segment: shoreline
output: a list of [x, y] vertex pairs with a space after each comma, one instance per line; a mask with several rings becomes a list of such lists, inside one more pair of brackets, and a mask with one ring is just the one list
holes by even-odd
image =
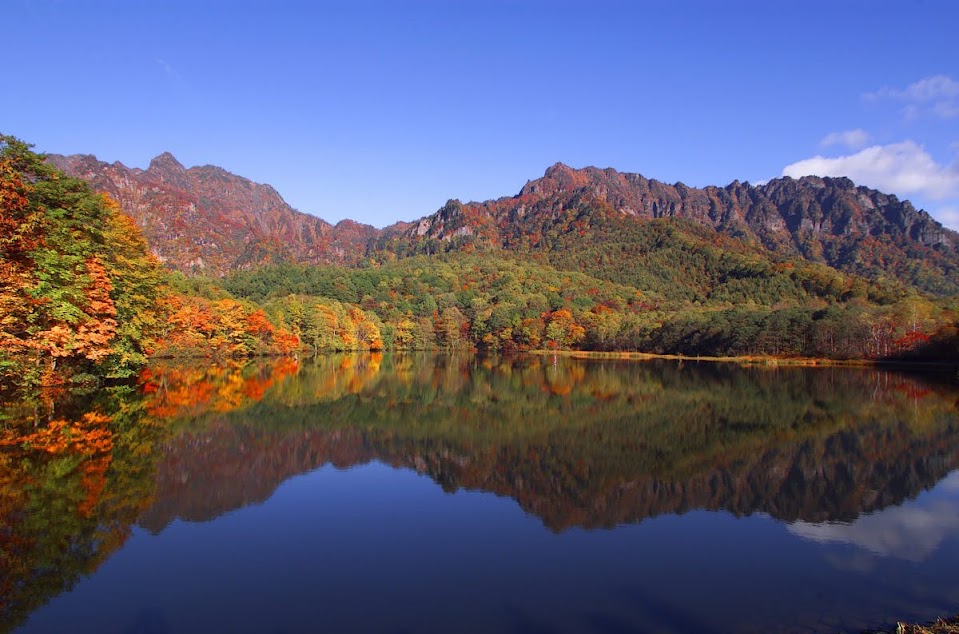
[[732, 356], [728, 357], [706, 356], [693, 356], [670, 354], [660, 354], [626, 351], [617, 352], [566, 350], [530, 350], [529, 354], [544, 356], [552, 355], [580, 359], [630, 360], [637, 361], [662, 360], [689, 361], [713, 363], [732, 363], [744, 366], [775, 367], [838, 367], [883, 368], [924, 371], [947, 372], [959, 372], [959, 361], [926, 361], [847, 359], [843, 360], [822, 358], [760, 356]]

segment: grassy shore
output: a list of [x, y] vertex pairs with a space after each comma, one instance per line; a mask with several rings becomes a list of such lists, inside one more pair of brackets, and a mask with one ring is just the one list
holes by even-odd
[[727, 363], [735, 363], [740, 365], [776, 367], [780, 366], [797, 367], [885, 367], [932, 371], [952, 372], [959, 371], [959, 362], [947, 362], [855, 359], [841, 360], [822, 358], [755, 356], [735, 356], [725, 357], [703, 356], [664, 355], [636, 352], [603, 352], [568, 350], [535, 350], [532, 354], [547, 355], [555, 355], [573, 358], [588, 359], [643, 360], [659, 359]]

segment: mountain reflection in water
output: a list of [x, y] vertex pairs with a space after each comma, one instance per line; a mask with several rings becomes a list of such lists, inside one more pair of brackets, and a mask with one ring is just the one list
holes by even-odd
[[740, 516], [761, 512], [786, 521], [852, 521], [861, 514], [896, 504], [932, 485], [959, 466], [955, 393], [896, 374], [844, 369], [797, 369], [760, 370], [710, 364], [616, 363], [540, 358], [497, 362], [467, 357], [400, 358], [385, 371], [376, 357], [325, 358], [301, 368], [295, 380], [279, 384], [262, 399], [228, 413], [191, 419], [190, 427], [166, 443], [158, 469], [157, 499], [144, 524], [156, 529], [175, 517], [200, 521], [245, 504], [262, 501], [287, 477], [330, 463], [342, 469], [374, 460], [427, 474], [446, 490], [477, 489], [509, 496], [552, 529], [609, 527], [667, 513], [680, 513], [695, 509], [725, 510]]
[[[373, 355], [247, 365], [157, 366], [144, 373], [139, 390], [104, 390], [91, 399], [56, 402], [39, 394], [7, 413], [0, 459], [0, 624], [12, 627], [84, 575], [90, 574], [128, 539], [135, 524], [159, 535], [175, 520], [207, 521], [237, 509], [266, 502], [285, 480], [329, 464], [341, 469], [377, 462], [426, 475], [447, 491], [483, 491], [510, 498], [554, 533], [641, 523], [648, 518], [698, 510], [726, 511], [739, 518], [760, 513], [788, 523], [789, 533], [819, 544], [852, 545], [868, 553], [919, 562], [930, 558], [944, 540], [959, 534], [959, 504], [955, 495], [940, 496], [932, 505], [910, 506], [909, 501], [959, 467], [957, 392], [953, 383], [881, 371], [853, 369], [753, 368], [702, 363], [600, 361], [545, 357], [486, 359], [465, 355]], [[954, 474], [942, 486], [955, 491]]]

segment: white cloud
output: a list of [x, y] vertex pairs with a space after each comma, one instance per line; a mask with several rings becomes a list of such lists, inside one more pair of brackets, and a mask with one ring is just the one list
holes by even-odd
[[903, 89], [896, 89], [884, 87], [877, 91], [864, 94], [864, 98], [871, 100], [877, 100], [887, 98], [892, 98], [910, 101], [923, 102], [933, 101], [945, 98], [959, 97], [959, 83], [946, 75], [938, 75], [919, 80]]
[[891, 100], [900, 101], [906, 104], [903, 110], [904, 115], [908, 118], [915, 118], [926, 112], [941, 118], [953, 118], [959, 116], [959, 82], [945, 75], [937, 75], [922, 79], [902, 89], [884, 87], [877, 91], [863, 94], [863, 98], [869, 101]]
[[857, 129], [830, 133], [823, 138], [820, 142], [820, 147], [828, 147], [836, 145], [840, 145], [845, 146], [851, 149], [858, 149], [863, 147], [871, 140], [870, 136], [864, 129]]
[[947, 166], [939, 164], [916, 142], [909, 140], [898, 143], [872, 146], [850, 155], [829, 158], [819, 155], [787, 165], [781, 175], [797, 178], [808, 175], [825, 176], [845, 176], [860, 184], [902, 196], [915, 194], [935, 200], [942, 200], [959, 197], [959, 170], [956, 165]]
[[864, 516], [849, 524], [829, 523], [815, 524], [803, 522], [797, 522], [788, 526], [788, 531], [802, 538], [824, 544], [832, 543], [851, 544], [877, 555], [894, 557], [919, 562], [924, 560], [934, 553], [945, 538], [959, 534], [959, 506], [950, 502], [943, 502], [924, 508], [893, 507], [870, 515]]

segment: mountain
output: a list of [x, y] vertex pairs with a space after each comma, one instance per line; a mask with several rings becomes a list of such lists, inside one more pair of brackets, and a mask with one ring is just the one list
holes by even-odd
[[594, 168], [574, 169], [557, 162], [541, 178], [527, 183], [516, 196], [466, 205], [454, 200], [433, 214], [414, 223], [400, 236], [387, 236], [380, 240], [383, 248], [396, 251], [433, 252], [473, 244], [523, 252], [542, 253], [559, 269], [570, 265], [621, 283], [638, 283], [620, 270], [624, 263], [590, 262], [583, 250], [602, 248], [628, 260], [646, 257], [649, 251], [671, 246], [682, 252], [712, 244], [724, 250], [781, 261], [800, 258], [874, 280], [891, 277], [934, 294], [950, 295], [959, 292], [959, 234], [942, 226], [926, 213], [891, 195], [856, 185], [847, 178], [780, 178], [758, 186], [736, 181], [724, 187], [691, 188], [681, 183], [671, 185], [633, 174]]
[[90, 155], [49, 155], [48, 160], [67, 174], [85, 179], [96, 189], [114, 197], [142, 229], [155, 255], [171, 267], [184, 272], [215, 275], [277, 261], [353, 265], [363, 258], [368, 241], [380, 233], [376, 228], [346, 220], [334, 226], [319, 218], [294, 210], [271, 186], [256, 183], [215, 166], [185, 167], [171, 154], [163, 153], [152, 160], [147, 169], [130, 168], [118, 162], [107, 164]]
[[116, 198], [142, 228], [155, 254], [171, 267], [188, 273], [223, 274], [278, 262], [355, 266], [365, 259], [489, 248], [537, 258], [561, 270], [578, 270], [606, 280], [689, 301], [730, 300], [712, 296], [713, 290], [743, 276], [758, 280], [769, 278], [785, 265], [805, 270], [804, 277], [822, 276], [824, 266], [863, 278], [880, 288], [904, 284], [938, 295], [959, 295], [959, 236], [907, 201], [853, 183], [848, 178], [780, 178], [757, 186], [736, 181], [724, 187], [693, 188], [680, 183], [670, 185], [639, 175], [592, 167], [575, 169], [558, 162], [515, 195], [483, 202], [450, 201], [436, 212], [411, 223], [398, 223], [384, 230], [346, 220], [334, 225], [291, 208], [271, 186], [258, 184], [214, 166], [186, 168], [167, 152], [153, 159], [146, 170], [101, 162], [89, 155], [49, 156], [54, 165]]
[[[636, 470], [619, 473], [604, 473], [603, 486], [589, 487], [578, 484], [576, 464], [560, 463], [556, 472], [532, 461], [518, 475], [516, 464], [526, 464], [520, 452], [548, 453], [557, 449], [547, 444], [516, 448], [507, 444], [484, 450], [446, 440], [398, 439], [379, 430], [337, 429], [264, 431], [222, 422], [197, 433], [186, 433], [167, 442], [156, 473], [157, 489], [152, 506], [144, 511], [137, 522], [156, 535], [175, 519], [197, 522], [209, 521], [225, 513], [269, 499], [282, 482], [330, 463], [343, 470], [377, 461], [395, 468], [413, 470], [425, 474], [448, 491], [479, 490], [510, 498], [556, 533], [575, 527], [594, 529], [641, 522], [648, 518], [702, 509], [721, 510], [743, 517], [762, 512], [782, 521], [846, 521], [896, 505], [933, 486], [959, 465], [959, 451], [944, 431], [926, 432], [917, 441], [905, 422], [890, 430], [873, 427], [832, 433], [821, 439], [783, 442], [721, 465], [699, 464], [681, 477], [661, 476]], [[878, 456], [868, 452], [872, 446], [880, 447]], [[835, 452], [837, 446], [849, 447], [844, 453]], [[593, 468], [606, 464], [598, 459]]]

